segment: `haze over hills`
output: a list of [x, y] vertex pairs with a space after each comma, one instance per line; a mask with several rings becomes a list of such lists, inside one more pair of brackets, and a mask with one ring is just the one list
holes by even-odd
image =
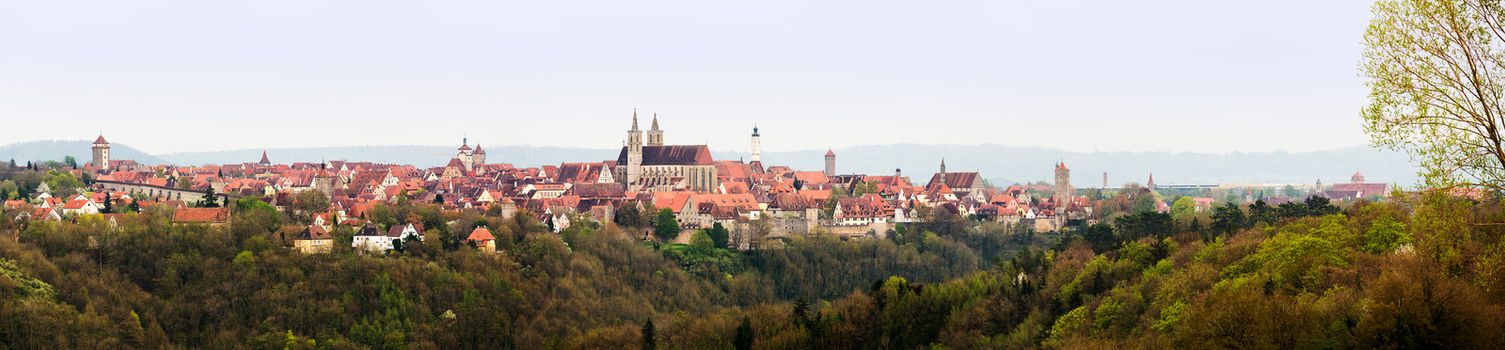
[[[890, 144], [836, 148], [838, 173], [892, 174], [896, 168], [917, 181], [926, 181], [938, 168], [940, 160], [945, 158], [949, 171], [978, 171], [996, 184], [1050, 180], [1055, 162], [1063, 160], [1072, 171], [1072, 181], [1078, 187], [1097, 187], [1103, 185], [1103, 173], [1108, 172], [1108, 186], [1118, 186], [1130, 182], [1143, 183], [1154, 172], [1157, 184], [1279, 183], [1308, 184], [1320, 179], [1325, 183], [1345, 182], [1356, 171], [1362, 171], [1369, 181], [1408, 185], [1415, 183], [1415, 169], [1405, 154], [1360, 146], [1314, 152], [1257, 152], [1220, 154], [1181, 152], [1072, 152], [1045, 148], [998, 145], [948, 145]], [[455, 153], [455, 146], [385, 145], [369, 146], [266, 149], [271, 160], [278, 163], [311, 162], [336, 159], [406, 164], [428, 167], [444, 165]], [[487, 145], [488, 161], [525, 166], [554, 165], [564, 162], [584, 162], [616, 159], [617, 149], [515, 145]], [[261, 149], [173, 153], [153, 155], [138, 151], [124, 144], [112, 143], [112, 154], [117, 159], [130, 159], [149, 164], [167, 163], [185, 165], [255, 162], [260, 159]], [[0, 159], [33, 160], [59, 160], [68, 154], [86, 162], [90, 156], [90, 140], [29, 142], [0, 146]], [[797, 169], [816, 170], [823, 168], [823, 150], [763, 152], [766, 165], [787, 165]], [[747, 159], [747, 153], [738, 151], [713, 151], [717, 160]]]

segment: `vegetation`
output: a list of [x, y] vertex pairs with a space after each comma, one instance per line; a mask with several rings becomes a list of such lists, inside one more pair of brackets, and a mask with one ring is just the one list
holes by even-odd
[[1373, 16], [1364, 37], [1365, 50], [1362, 70], [1370, 90], [1368, 107], [1364, 109], [1365, 130], [1376, 144], [1409, 153], [1420, 161], [1422, 176], [1429, 188], [1448, 189], [1457, 186], [1488, 188], [1496, 192], [1505, 190], [1505, 129], [1505, 111], [1502, 107], [1502, 94], [1505, 90], [1505, 49], [1505, 12], [1498, 1], [1478, 0], [1379, 0], [1373, 6]]

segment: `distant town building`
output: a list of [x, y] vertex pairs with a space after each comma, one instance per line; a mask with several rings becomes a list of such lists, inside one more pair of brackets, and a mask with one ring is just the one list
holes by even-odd
[[319, 225], [309, 225], [294, 238], [294, 249], [304, 254], [309, 254], [328, 253], [332, 252], [333, 240], [325, 228]]
[[102, 172], [108, 172], [110, 169], [110, 147], [108, 142], [104, 139], [102, 135], [99, 135], [94, 142], [92, 146], [92, 162], [93, 166]]
[[1054, 199], [1056, 203], [1065, 203], [1069, 201], [1073, 193], [1072, 187], [1070, 183], [1070, 169], [1064, 165], [1064, 161], [1059, 161], [1054, 170], [1055, 180], [1055, 194]]
[[1378, 198], [1386, 195], [1387, 184], [1383, 183], [1368, 183], [1361, 172], [1355, 172], [1350, 178], [1350, 182], [1333, 184], [1330, 189], [1324, 192], [1325, 196], [1331, 199], [1340, 200], [1348, 200], [1362, 198]]
[[714, 191], [718, 186], [718, 171], [707, 145], [663, 145], [663, 131], [658, 126], [656, 114], [648, 146], [643, 145], [642, 132], [638, 127], [636, 111], [634, 111], [632, 127], [628, 132], [627, 145], [622, 147], [613, 170], [615, 179], [622, 183], [630, 190], [666, 191], [677, 190], [688, 190], [704, 192]]
[[759, 130], [755, 124], [751, 137], [751, 147], [750, 162], [761, 162], [761, 144]]
[[833, 150], [829, 149], [828, 150], [824, 157], [824, 175], [828, 177], [836, 176], [836, 156]]

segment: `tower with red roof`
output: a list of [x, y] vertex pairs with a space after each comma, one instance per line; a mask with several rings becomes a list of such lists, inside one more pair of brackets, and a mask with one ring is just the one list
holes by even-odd
[[92, 146], [92, 161], [95, 167], [101, 171], [109, 171], [110, 169], [109, 159], [110, 155], [110, 147], [108, 142], [104, 139], [102, 135], [99, 135], [94, 142]]
[[824, 173], [827, 177], [836, 176], [836, 156], [833, 150], [829, 149], [825, 156], [825, 168]]

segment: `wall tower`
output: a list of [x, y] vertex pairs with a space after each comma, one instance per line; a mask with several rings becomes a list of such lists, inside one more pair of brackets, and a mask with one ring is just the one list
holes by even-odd
[[92, 161], [95, 167], [101, 171], [110, 171], [110, 166], [109, 162], [110, 156], [110, 147], [108, 142], [104, 139], [102, 135], [99, 135], [92, 145]]

